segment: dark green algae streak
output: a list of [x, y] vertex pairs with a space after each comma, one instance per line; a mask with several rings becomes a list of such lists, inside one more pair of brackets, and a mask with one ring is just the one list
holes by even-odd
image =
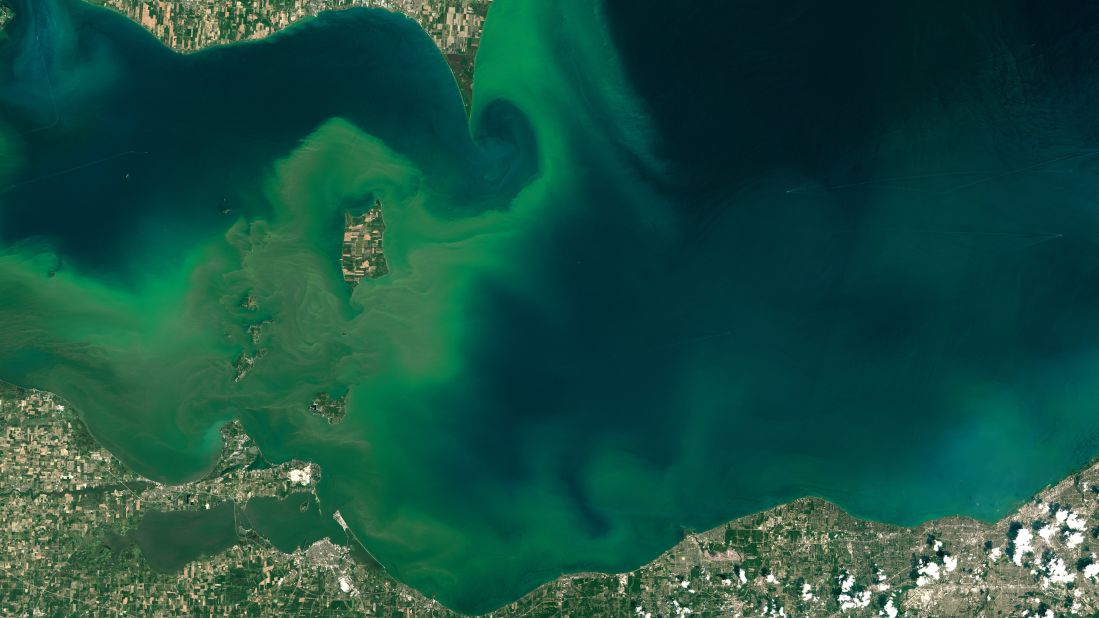
[[[898, 3], [849, 2], [834, 10], [812, 3], [715, 3], [714, 11], [668, 13], [656, 3], [496, 2], [479, 52], [471, 131], [450, 74], [427, 38], [407, 19], [367, 9], [325, 15], [267, 40], [178, 57], [119, 16], [67, 0], [19, 0], [0, 62], [0, 378], [57, 392], [80, 408], [95, 436], [143, 475], [176, 482], [202, 475], [217, 456], [219, 424], [239, 417], [272, 461], [300, 458], [322, 465], [321, 510], [339, 510], [373, 555], [402, 580], [464, 612], [494, 608], [564, 571], [632, 569], [677, 541], [683, 527], [700, 528], [809, 493], [835, 500], [858, 515], [907, 524], [957, 512], [991, 520], [1099, 452], [1099, 265], [1094, 58], [1099, 57], [1097, 10], [1066, 2]], [[385, 204], [388, 276], [348, 291], [337, 271], [341, 209], [377, 197]], [[317, 392], [349, 392], [345, 422], [332, 426], [306, 411]], [[234, 358], [266, 352], [246, 379], [235, 382]], [[253, 345], [246, 327], [262, 322], [261, 340]]]

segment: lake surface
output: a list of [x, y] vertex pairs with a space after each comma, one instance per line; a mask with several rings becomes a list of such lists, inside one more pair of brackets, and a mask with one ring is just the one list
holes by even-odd
[[243, 506], [228, 502], [193, 511], [150, 511], [143, 516], [136, 529], [124, 538], [110, 531], [106, 533], [107, 545], [117, 552], [126, 550], [132, 542], [139, 547], [150, 568], [161, 573], [179, 572], [188, 564], [204, 556], [213, 556], [239, 543], [241, 533], [254, 532], [269, 541], [279, 550], [288, 553], [308, 546], [325, 538], [337, 544], [348, 544], [346, 534], [329, 515], [322, 513], [313, 494], [302, 492], [279, 498], [263, 496], [249, 499]]
[[[321, 465], [320, 513], [339, 509], [358, 538], [395, 576], [463, 612], [495, 608], [565, 571], [633, 569], [676, 542], [685, 528], [703, 528], [810, 493], [834, 500], [857, 515], [904, 524], [957, 513], [993, 520], [1099, 453], [1099, 118], [1096, 114], [1099, 6], [1070, 0], [946, 2], [704, 2], [677, 11], [651, 0], [494, 2], [477, 60], [472, 119], [467, 123], [453, 78], [428, 38], [408, 19], [368, 9], [326, 14], [264, 41], [176, 56], [122, 17], [69, 0], [16, 0], [17, 18], [0, 47], [0, 378], [56, 392], [78, 406], [95, 436], [133, 468], [154, 479], [177, 482], [200, 476], [214, 464], [221, 422], [239, 417], [270, 460], [308, 459]], [[339, 276], [342, 211], [373, 197], [383, 202], [389, 275], [350, 290]], [[347, 393], [347, 417], [337, 426], [307, 412], [318, 392]], [[265, 351], [245, 380], [235, 381], [234, 360]], [[278, 541], [299, 545], [295, 522]], [[246, 329], [266, 322], [256, 344]]]
[[322, 513], [313, 494], [304, 492], [291, 494], [282, 498], [266, 497], [256, 497], [249, 500], [242, 510], [245, 525], [267, 539], [279, 550], [288, 553], [306, 547], [325, 538], [335, 543], [343, 545], [348, 544], [346, 534], [335, 521], [330, 514]]
[[160, 573], [171, 573], [180, 571], [189, 563], [204, 556], [213, 556], [235, 545], [238, 540], [234, 503], [228, 502], [203, 510], [195, 511], [149, 512], [144, 515], [139, 525], [127, 538], [137, 544], [150, 568]]

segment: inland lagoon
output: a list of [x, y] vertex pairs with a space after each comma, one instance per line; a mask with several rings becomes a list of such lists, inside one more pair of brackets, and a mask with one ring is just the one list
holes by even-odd
[[[14, 0], [15, 17], [0, 44], [0, 379], [57, 392], [80, 410], [95, 437], [141, 474], [168, 483], [197, 478], [215, 464], [222, 424], [239, 418], [270, 461], [307, 460], [321, 465], [320, 502], [308, 513], [340, 512], [356, 536], [393, 575], [460, 611], [490, 610], [567, 571], [636, 568], [693, 530], [811, 493], [861, 516], [907, 525], [954, 513], [992, 520], [1099, 454], [1099, 80], [1099, 6], [1072, 1], [978, 0], [961, 12], [953, 2], [706, 2], [687, 8], [646, 0], [498, 0], [490, 10], [477, 62], [470, 119], [442, 56], [411, 19], [372, 9], [326, 13], [264, 40], [177, 55], [119, 15], [71, 0]], [[387, 275], [349, 287], [339, 271], [344, 212], [377, 201], [383, 205]], [[267, 505], [255, 524], [288, 549], [326, 531], [293, 503]], [[334, 425], [308, 410], [319, 393], [346, 394], [346, 418]]]

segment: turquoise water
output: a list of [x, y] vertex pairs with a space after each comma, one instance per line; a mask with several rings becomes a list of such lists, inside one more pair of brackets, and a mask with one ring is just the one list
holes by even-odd
[[[67, 0], [20, 1], [0, 61], [0, 378], [57, 392], [81, 409], [94, 435], [136, 470], [158, 480], [181, 481], [204, 474], [219, 451], [211, 430], [239, 417], [270, 460], [307, 459], [321, 464], [320, 512], [340, 510], [359, 539], [394, 575], [462, 611], [490, 610], [564, 571], [632, 569], [673, 544], [683, 533], [810, 493], [828, 498], [860, 515], [903, 524], [959, 513], [991, 520], [1099, 453], [1099, 320], [1095, 92], [1090, 66], [1099, 49], [1099, 10], [1073, 2], [975, 2], [963, 13], [952, 3], [706, 3], [706, 9], [673, 11], [651, 2], [494, 2], [477, 61], [472, 118], [467, 124], [453, 79], [429, 40], [406, 18], [364, 9], [324, 15], [268, 40], [179, 57], [119, 16]], [[373, 197], [385, 203], [388, 276], [348, 289], [337, 270], [342, 211]], [[317, 392], [347, 393], [348, 417], [334, 426], [307, 411]], [[246, 379], [235, 382], [234, 359], [266, 352]], [[267, 322], [256, 344], [246, 327]], [[297, 546], [299, 529], [279, 538]]]

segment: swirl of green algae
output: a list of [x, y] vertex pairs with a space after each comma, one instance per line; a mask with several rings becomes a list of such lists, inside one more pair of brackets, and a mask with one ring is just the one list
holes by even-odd
[[[570, 497], [542, 490], [464, 508], [470, 501], [482, 500], [487, 487], [468, 486], [415, 457], [426, 450], [475, 461], [477, 447], [464, 445], [436, 391], [463, 379], [469, 346], [491, 335], [493, 327], [478, 316], [478, 296], [500, 288], [538, 303], [544, 287], [526, 271], [524, 253], [557, 218], [573, 218], [584, 209], [583, 182], [576, 183], [578, 168], [619, 180], [622, 220], [642, 219], [650, 232], [660, 236], [668, 215], [630, 192], [636, 185], [631, 174], [605, 162], [644, 155], [644, 123], [620, 77], [596, 11], [582, 4], [553, 7], [500, 3], [493, 7], [492, 20], [504, 26], [487, 30], [478, 66], [474, 117], [503, 98], [532, 118], [540, 174], [503, 210], [491, 209], [459, 219], [434, 217], [448, 196], [425, 191], [420, 175], [405, 162], [345, 124], [332, 122], [314, 134], [300, 151], [277, 166], [271, 200], [280, 206], [268, 235], [247, 259], [259, 307], [275, 307], [270, 342], [310, 342], [309, 349], [271, 349], [246, 382], [285, 389], [290, 381], [303, 384], [295, 400], [301, 401], [336, 377], [350, 388], [348, 418], [336, 428], [302, 417], [294, 410], [277, 420], [268, 404], [244, 420], [271, 453], [311, 458], [328, 471], [322, 490], [327, 502], [367, 536], [370, 549], [399, 577], [461, 608], [492, 607], [556, 575], [568, 565], [594, 564], [614, 554], [632, 554], [630, 529], [622, 528], [593, 546], [561, 545], [561, 537], [576, 534], [575, 506]], [[321, 283], [303, 290], [284, 275], [300, 277], [316, 254], [273, 247], [281, 231], [304, 232], [311, 228], [288, 211], [313, 217], [322, 207], [369, 194], [396, 206], [386, 209], [386, 252], [390, 275], [358, 286], [351, 302], [351, 319], [341, 320], [339, 302]], [[628, 500], [653, 472], [631, 457], [610, 452], [605, 460], [620, 500]], [[543, 37], [527, 36], [549, 18], [566, 20], [568, 37], [546, 32]], [[584, 57], [602, 59], [587, 66], [586, 81], [579, 81], [569, 68]], [[541, 530], [516, 547], [514, 536], [519, 529]], [[289, 244], [298, 248], [326, 240], [294, 237]], [[483, 520], [478, 508], [492, 508], [492, 518]], [[330, 266], [322, 261], [312, 267], [322, 272]], [[537, 81], [516, 79], [537, 72]], [[606, 123], [607, 109], [617, 121]], [[307, 306], [308, 318], [296, 317]]]

